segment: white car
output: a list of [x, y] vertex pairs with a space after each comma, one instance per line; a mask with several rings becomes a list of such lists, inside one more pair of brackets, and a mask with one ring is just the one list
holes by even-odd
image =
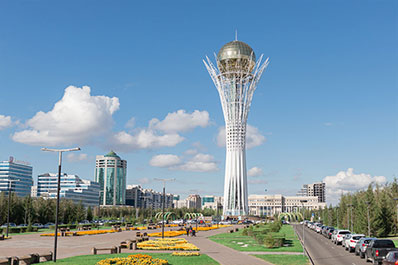
[[337, 245], [342, 244], [343, 238], [346, 235], [352, 233], [348, 230], [338, 230], [335, 235], [334, 238], [333, 242]]
[[176, 220], [172, 221], [172, 224], [183, 224], [184, 222], [181, 218], [180, 220]]
[[352, 234], [349, 240], [345, 242], [345, 249], [349, 251], [349, 252], [353, 252], [355, 251], [355, 247], [357, 243], [361, 238], [365, 237], [365, 235], [363, 234]]
[[343, 239], [341, 243], [342, 243], [342, 247], [343, 247], [345, 248], [347, 243], [351, 238], [352, 234], [347, 234], [343, 236]]

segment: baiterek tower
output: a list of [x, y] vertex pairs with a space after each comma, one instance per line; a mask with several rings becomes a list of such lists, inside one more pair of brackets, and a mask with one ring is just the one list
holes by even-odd
[[223, 45], [216, 57], [216, 66], [212, 63], [208, 57], [203, 61], [219, 93], [225, 121], [226, 135], [226, 153], [225, 174], [224, 195], [223, 216], [244, 216], [248, 214], [248, 199], [247, 180], [246, 157], [246, 127], [248, 115], [253, 95], [262, 74], [268, 64], [268, 58], [262, 63], [262, 57], [257, 61], [254, 53], [251, 47], [243, 42], [236, 40]]

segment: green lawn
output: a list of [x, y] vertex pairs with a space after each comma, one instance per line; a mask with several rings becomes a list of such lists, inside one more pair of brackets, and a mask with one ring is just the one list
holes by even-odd
[[213, 241], [239, 251], [250, 251], [279, 252], [302, 252], [303, 250], [301, 245], [291, 225], [283, 225], [280, 231], [275, 235], [281, 234], [285, 234], [285, 237], [287, 245], [282, 247], [276, 248], [267, 248], [264, 246], [257, 243], [253, 237], [247, 236], [242, 235], [242, 229], [238, 232], [233, 233], [229, 233], [217, 234], [208, 238]]
[[267, 261], [275, 265], [310, 265], [309, 261], [307, 257], [303, 255], [288, 255], [280, 254], [282, 255], [277, 254], [279, 255], [253, 255], [255, 256], [262, 259]]
[[[200, 256], [184, 257], [172, 256], [171, 253], [140, 253], [141, 254], [146, 254], [151, 256], [154, 258], [158, 258], [168, 260], [170, 265], [218, 265], [220, 264], [206, 255], [202, 254]], [[88, 255], [78, 256], [62, 259], [57, 259], [57, 264], [68, 265], [95, 265], [99, 261], [107, 258], [126, 257], [130, 255], [137, 254], [139, 253], [123, 253], [125, 254], [115, 254], [111, 255], [107, 254], [99, 255]], [[45, 264], [49, 265], [54, 264], [53, 260], [48, 262], [40, 263], [41, 264]]]

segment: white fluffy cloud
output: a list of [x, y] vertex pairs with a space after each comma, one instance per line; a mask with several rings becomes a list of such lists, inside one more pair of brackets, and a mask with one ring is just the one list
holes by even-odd
[[171, 147], [175, 146], [184, 140], [184, 138], [178, 134], [170, 134], [158, 135], [155, 131], [147, 129], [142, 129], [135, 133], [130, 133], [123, 131], [116, 133], [112, 138], [112, 142], [119, 150], [123, 150], [127, 151], [139, 149], [151, 149], [163, 147]]
[[262, 169], [258, 167], [253, 167], [249, 169], [248, 172], [248, 176], [253, 177], [257, 177], [263, 175], [264, 173]]
[[84, 153], [81, 154], [69, 153], [67, 156], [68, 161], [72, 162], [76, 162], [88, 160], [88, 155]]
[[113, 124], [112, 114], [119, 109], [119, 99], [115, 97], [111, 98], [106, 96], [92, 96], [90, 87], [86, 86], [80, 87], [70, 86], [65, 89], [64, 97], [54, 105], [53, 109], [48, 112], [38, 111], [36, 115], [26, 122], [28, 129], [14, 133], [12, 137], [14, 141], [32, 145], [46, 145], [50, 146], [72, 144], [83, 144], [88, 142], [97, 136], [108, 133]]
[[12, 124], [12, 120], [10, 116], [8, 116], [0, 115], [0, 130], [2, 130], [6, 128], [11, 126]]
[[248, 184], [260, 185], [261, 184], [267, 184], [268, 182], [266, 180], [262, 179], [249, 179], [248, 182]]
[[[165, 147], [173, 147], [182, 142], [185, 138], [180, 135], [179, 132], [184, 132], [199, 127], [206, 127], [209, 123], [209, 115], [207, 111], [200, 111], [196, 110], [192, 113], [188, 113], [184, 110], [179, 110], [176, 112], [168, 113], [164, 120], [160, 120], [156, 118], [151, 119], [147, 128], [136, 129], [131, 132], [121, 131], [114, 134], [111, 139], [112, 146], [116, 146], [118, 150], [128, 151], [140, 149], [151, 149]], [[135, 121], [134, 119], [130, 119], [126, 126], [131, 128]]]
[[[247, 126], [246, 135], [246, 148], [249, 149], [258, 146], [262, 145], [266, 140], [266, 139], [257, 128], [248, 124]], [[221, 127], [220, 126], [217, 137], [217, 142], [218, 146], [223, 147], [225, 147], [226, 143], [225, 126]]]
[[154, 156], [150, 161], [151, 166], [168, 168], [170, 170], [174, 170], [196, 172], [209, 172], [218, 170], [217, 164], [214, 159], [214, 157], [208, 154], [198, 153], [192, 157], [189, 157], [185, 159], [179, 157], [179, 156], [171, 154], [163, 154]]
[[181, 163], [181, 159], [176, 155], [170, 154], [161, 154], [159, 155], [153, 156], [149, 163], [151, 166], [158, 167], [169, 167], [177, 165]]
[[188, 113], [184, 110], [179, 110], [172, 113], [168, 113], [164, 120], [161, 121], [155, 118], [150, 121], [150, 127], [167, 133], [173, 133], [189, 131], [197, 127], [207, 127], [209, 124], [209, 113], [206, 111], [202, 111], [196, 110], [192, 113]]
[[335, 203], [342, 193], [352, 192], [361, 189], [366, 189], [370, 183], [375, 182], [373, 183], [383, 184], [388, 180], [383, 176], [373, 176], [373, 177], [369, 174], [362, 173], [358, 174], [355, 174], [353, 168], [348, 168], [347, 171], [342, 171], [338, 172], [335, 176], [327, 176], [322, 180], [325, 184], [326, 188], [326, 198], [328, 202]]

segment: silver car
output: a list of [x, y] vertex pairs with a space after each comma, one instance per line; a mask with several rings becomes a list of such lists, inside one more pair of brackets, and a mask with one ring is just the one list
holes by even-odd
[[367, 247], [371, 240], [375, 239], [377, 238], [373, 238], [363, 237], [365, 238], [361, 238], [357, 243], [355, 247], [355, 254], [360, 256], [360, 258], [364, 259]]

